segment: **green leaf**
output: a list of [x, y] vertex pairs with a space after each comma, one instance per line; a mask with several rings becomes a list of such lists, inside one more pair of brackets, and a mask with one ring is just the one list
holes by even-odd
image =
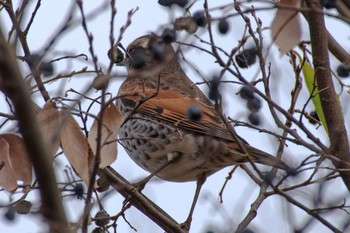
[[315, 73], [313, 66], [308, 62], [302, 59], [300, 55], [296, 53], [299, 58], [300, 64], [303, 66], [301, 67], [304, 78], [305, 83], [309, 92], [312, 97], [312, 101], [315, 107], [315, 109], [320, 120], [324, 128], [328, 135], [328, 127], [325, 118], [320, 99], [318, 90], [319, 91], [315, 81], [314, 75]]

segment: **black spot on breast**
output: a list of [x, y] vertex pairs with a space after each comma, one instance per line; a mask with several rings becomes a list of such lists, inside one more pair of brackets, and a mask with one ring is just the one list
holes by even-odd
[[153, 144], [150, 144], [148, 147], [148, 151], [153, 152], [159, 149]]
[[136, 151], [137, 149], [136, 145], [134, 144], [130, 145], [132, 146], [132, 149]]
[[147, 143], [147, 140], [145, 139], [139, 139], [142, 146], [143, 145]]
[[157, 107], [153, 109], [155, 110], [153, 111], [155, 111], [159, 114], [162, 114], [164, 110], [163, 108]]
[[149, 136], [153, 138], [157, 138], [159, 135], [157, 131], [156, 130], [152, 130], [154, 131], [150, 132]]
[[169, 144], [171, 142], [169, 138], [164, 138], [164, 142], [165, 144]]
[[146, 160], [150, 160], [151, 159], [150, 156], [146, 153], [144, 153], [144, 159]]

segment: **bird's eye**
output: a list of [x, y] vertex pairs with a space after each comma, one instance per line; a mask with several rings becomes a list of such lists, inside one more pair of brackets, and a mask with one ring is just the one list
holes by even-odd
[[127, 51], [129, 59], [129, 66], [135, 68], [135, 69], [139, 69], [146, 65], [147, 57], [146, 51], [143, 48], [139, 47], [135, 47], [133, 48], [127, 50]]

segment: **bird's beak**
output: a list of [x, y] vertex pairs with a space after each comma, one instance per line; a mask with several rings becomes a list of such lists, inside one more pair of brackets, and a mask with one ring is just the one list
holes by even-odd
[[122, 61], [115, 64], [117, 66], [126, 66], [127, 64], [126, 65], [126, 60], [125, 59], [123, 60]]

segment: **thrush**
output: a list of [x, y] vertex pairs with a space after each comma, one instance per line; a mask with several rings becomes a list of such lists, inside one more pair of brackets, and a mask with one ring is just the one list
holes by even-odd
[[[222, 116], [216, 109], [214, 105], [204, 94], [188, 77], [184, 72], [181, 66], [176, 52], [170, 43], [166, 43], [154, 34], [140, 37], [133, 41], [126, 49], [126, 63], [128, 74], [121, 86], [118, 93], [117, 106], [125, 119], [120, 129], [119, 140], [130, 157], [142, 168], [162, 179], [170, 181], [181, 182], [197, 180], [198, 183], [194, 203], [189, 214], [192, 214], [195, 202], [205, 178], [227, 166], [249, 162], [254, 162], [287, 170], [290, 168], [282, 161], [273, 156], [251, 146], [242, 138], [235, 134], [224, 122]], [[198, 114], [194, 117], [188, 112], [195, 109]], [[189, 224], [191, 216], [185, 221]]]

